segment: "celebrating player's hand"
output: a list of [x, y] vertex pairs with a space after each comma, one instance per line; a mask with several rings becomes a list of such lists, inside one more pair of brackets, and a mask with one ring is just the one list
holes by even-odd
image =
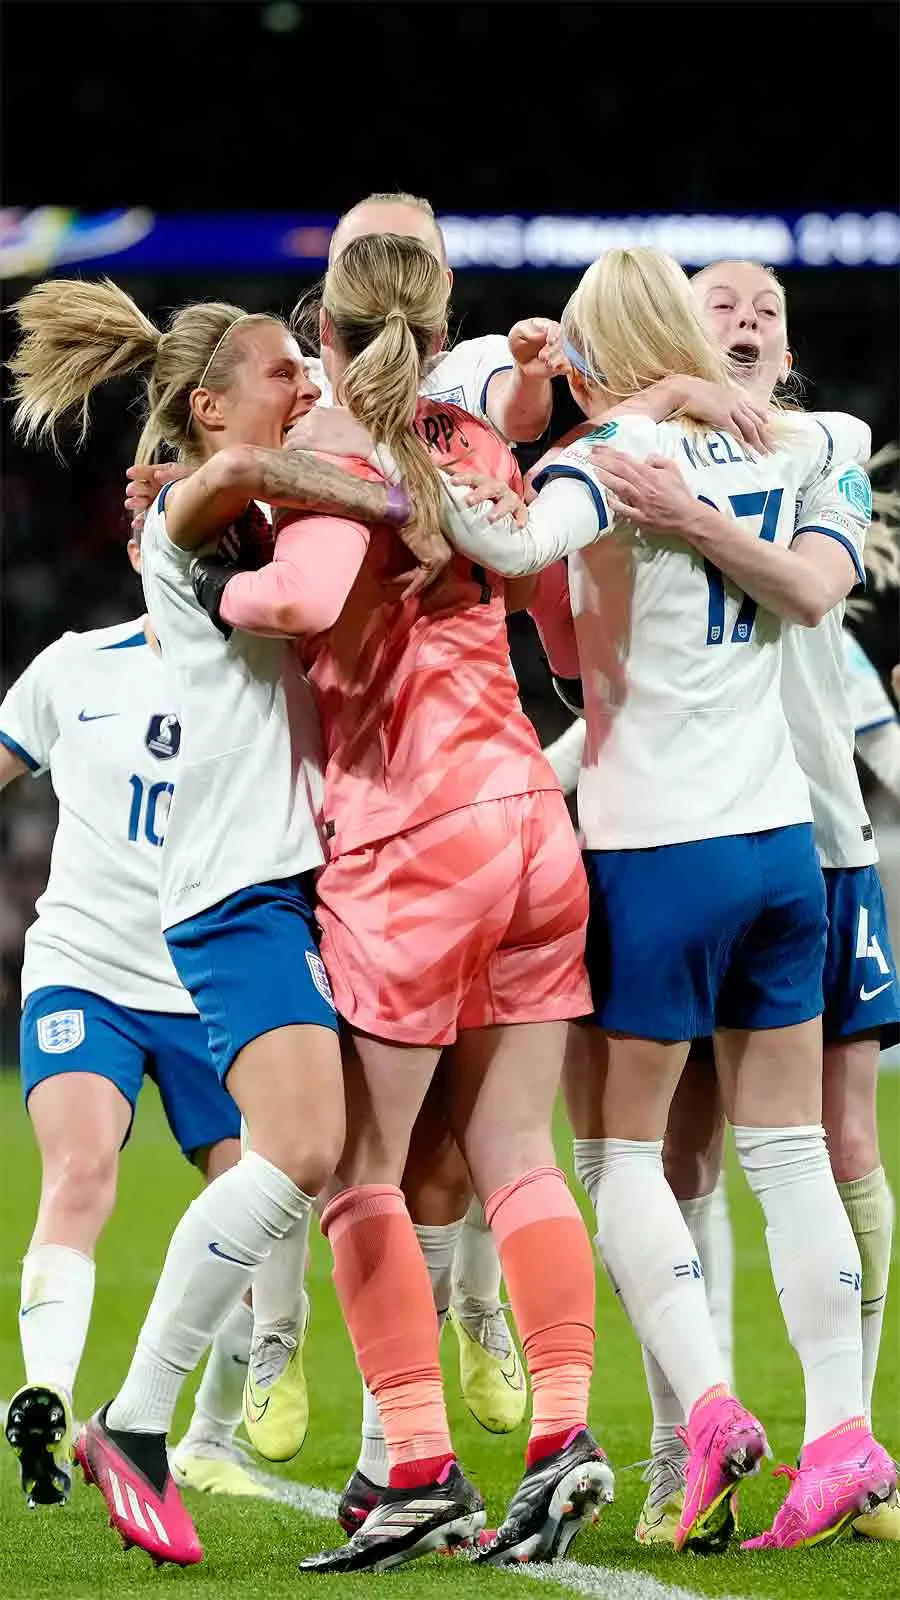
[[446, 569], [452, 558], [453, 552], [441, 530], [423, 527], [414, 516], [411, 521], [398, 530], [398, 535], [417, 562], [416, 568], [410, 573], [404, 573], [395, 581], [403, 586], [400, 597], [404, 601], [420, 593], [435, 583]]
[[569, 366], [562, 353], [561, 342], [561, 331], [559, 323], [543, 317], [534, 317], [518, 321], [509, 332], [508, 338], [511, 354], [523, 377], [544, 379], [566, 374]]
[[688, 487], [676, 463], [663, 456], [651, 456], [641, 461], [599, 444], [592, 449], [591, 456], [597, 476], [609, 491], [609, 502], [613, 511], [638, 525], [642, 531], [677, 531], [687, 536], [699, 503]]
[[475, 505], [487, 500], [493, 502], [493, 509], [485, 514], [486, 522], [494, 522], [511, 515], [518, 526], [523, 526], [527, 520], [527, 513], [523, 499], [503, 480], [457, 465], [446, 470], [446, 476], [456, 485], [471, 486], [471, 491], [466, 497], [466, 504]]
[[732, 388], [696, 377], [686, 377], [679, 380], [685, 391], [683, 407], [698, 419], [731, 434], [762, 454], [771, 453], [776, 448], [771, 426], [772, 417], [767, 407], [756, 404]]
[[368, 458], [373, 449], [373, 440], [367, 429], [346, 408], [337, 406], [315, 406], [295, 423], [285, 436], [285, 449], [319, 450], [326, 453]]
[[132, 535], [136, 535], [141, 531], [147, 511], [161, 490], [166, 484], [189, 475], [191, 468], [174, 463], [166, 463], [159, 465], [133, 465], [126, 470], [126, 493], [124, 505], [131, 518]]

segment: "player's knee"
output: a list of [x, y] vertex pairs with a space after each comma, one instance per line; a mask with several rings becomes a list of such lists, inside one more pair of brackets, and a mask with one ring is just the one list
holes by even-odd
[[711, 1193], [718, 1180], [720, 1168], [719, 1151], [696, 1147], [690, 1148], [667, 1138], [664, 1145], [664, 1168], [667, 1181], [678, 1201], [692, 1199]]
[[70, 1149], [52, 1163], [45, 1163], [43, 1185], [43, 1201], [61, 1209], [68, 1215], [90, 1216], [104, 1222], [112, 1210], [115, 1199], [119, 1152], [109, 1149], [96, 1148], [92, 1149]]
[[309, 1118], [306, 1124], [293, 1122], [271, 1130], [263, 1137], [253, 1136], [253, 1147], [287, 1175], [304, 1193], [315, 1196], [327, 1185], [333, 1176], [340, 1157], [344, 1139], [343, 1107], [332, 1115]]
[[880, 1165], [880, 1156], [876, 1129], [870, 1116], [846, 1107], [833, 1127], [826, 1126], [826, 1135], [832, 1171], [836, 1182], [846, 1182], [868, 1175]]

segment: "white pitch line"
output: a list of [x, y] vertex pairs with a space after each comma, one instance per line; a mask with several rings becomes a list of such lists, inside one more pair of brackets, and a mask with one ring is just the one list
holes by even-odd
[[[523, 1564], [501, 1569], [525, 1579], [552, 1583], [593, 1600], [647, 1600], [708, 1600], [705, 1596], [678, 1585], [665, 1583], [651, 1575], [625, 1568], [614, 1568], [568, 1560], [543, 1564]], [[314, 1517], [335, 1520], [339, 1499], [338, 1494], [308, 1485], [265, 1475], [266, 1484], [283, 1484], [283, 1493], [277, 1497]], [[720, 1595], [715, 1600], [743, 1600], [740, 1596]]]
[[[568, 1560], [544, 1564], [524, 1564], [501, 1569], [528, 1580], [553, 1583], [592, 1600], [641, 1600], [707, 1600], [706, 1596], [678, 1585], [665, 1583], [654, 1576], [626, 1568], [614, 1568]], [[278, 1502], [290, 1505], [318, 1519], [336, 1520], [339, 1498], [338, 1493], [254, 1470], [254, 1474]], [[7, 1402], [0, 1400], [0, 1427], [5, 1419]], [[718, 1595], [715, 1600], [743, 1600], [743, 1596]]]

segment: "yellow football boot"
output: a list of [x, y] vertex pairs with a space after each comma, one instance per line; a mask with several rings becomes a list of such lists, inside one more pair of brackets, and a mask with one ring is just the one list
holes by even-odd
[[474, 1417], [485, 1429], [494, 1433], [509, 1433], [523, 1421], [527, 1402], [527, 1388], [525, 1374], [502, 1309], [488, 1310], [483, 1305], [466, 1300], [450, 1308], [449, 1317], [458, 1341], [460, 1385], [463, 1398]]
[[307, 1433], [309, 1411], [308, 1388], [303, 1366], [303, 1348], [309, 1321], [309, 1303], [307, 1299], [303, 1323], [295, 1338], [286, 1333], [275, 1333], [253, 1338], [243, 1394], [243, 1420], [248, 1437], [259, 1454], [272, 1462], [288, 1461], [301, 1449]]

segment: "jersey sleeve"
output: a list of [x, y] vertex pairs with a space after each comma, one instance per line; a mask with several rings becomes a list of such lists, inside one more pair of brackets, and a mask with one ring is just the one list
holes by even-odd
[[594, 500], [602, 534], [611, 531], [614, 519], [609, 506], [608, 491], [599, 478], [591, 455], [596, 446], [608, 446], [642, 461], [658, 447], [657, 424], [648, 417], [636, 414], [600, 424], [574, 440], [533, 478], [533, 488], [538, 495], [553, 479], [568, 478], [578, 480], [589, 490]]
[[843, 631], [845, 674], [845, 682], [857, 738], [873, 730], [897, 721], [897, 713], [889, 697], [876, 668], [853, 634], [845, 627]]
[[433, 398], [450, 400], [481, 420], [489, 423], [487, 412], [488, 389], [492, 378], [499, 372], [511, 369], [514, 364], [507, 338], [501, 335], [488, 335], [475, 339], [461, 341], [443, 357], [434, 372], [433, 387], [429, 385]]
[[[864, 546], [872, 514], [872, 492], [867, 474], [852, 455], [833, 453], [831, 461], [825, 472], [799, 494], [794, 540], [807, 533], [817, 533], [840, 543], [847, 550], [860, 583], [865, 583]], [[864, 451], [863, 459], [867, 459], [868, 450]]]
[[8, 691], [0, 704], [0, 742], [36, 775], [46, 770], [49, 765], [52, 749], [59, 732], [53, 689], [55, 678], [61, 667], [62, 640], [58, 640], [38, 655]]

